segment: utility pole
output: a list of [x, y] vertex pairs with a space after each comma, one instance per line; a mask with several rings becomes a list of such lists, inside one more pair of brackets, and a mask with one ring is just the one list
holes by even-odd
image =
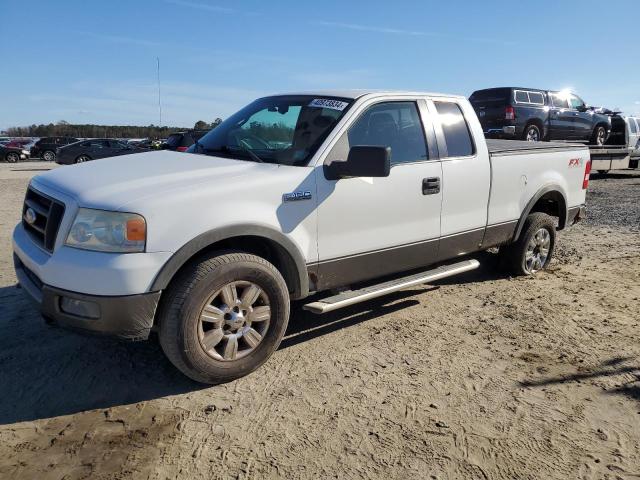
[[162, 113], [161, 100], [160, 79], [160, 61], [158, 56], [157, 58], [157, 74], [158, 96], [159, 118], [159, 125], [161, 128], [162, 124]]

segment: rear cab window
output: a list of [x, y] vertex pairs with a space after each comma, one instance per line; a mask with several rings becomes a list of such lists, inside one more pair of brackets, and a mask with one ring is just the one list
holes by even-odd
[[439, 120], [442, 127], [447, 154], [445, 158], [473, 156], [476, 152], [475, 146], [468, 124], [460, 107], [457, 103], [445, 101], [434, 101]]
[[520, 90], [516, 89], [514, 92], [514, 96], [516, 103], [532, 105], [536, 106], [543, 106], [545, 102], [544, 101], [544, 97], [541, 92], [537, 92], [526, 90]]
[[629, 118], [628, 121], [630, 131], [634, 134], [637, 133], [637, 130], [634, 118]]

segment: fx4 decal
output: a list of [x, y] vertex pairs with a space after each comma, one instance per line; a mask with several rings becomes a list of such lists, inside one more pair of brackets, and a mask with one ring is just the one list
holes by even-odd
[[582, 158], [579, 158], [575, 159], [570, 159], [568, 164], [569, 168], [576, 167], [583, 165], [583, 160]]

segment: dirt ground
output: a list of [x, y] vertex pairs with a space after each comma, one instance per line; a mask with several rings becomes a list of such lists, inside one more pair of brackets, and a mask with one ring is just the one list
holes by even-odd
[[482, 269], [423, 288], [416, 288], [318, 318], [296, 308], [283, 344], [266, 365], [248, 377], [208, 389], [187, 380], [167, 362], [156, 342], [131, 344], [74, 334], [45, 325], [16, 283], [11, 260], [10, 239], [29, 177], [51, 166], [44, 163], [0, 164], [0, 478], [76, 479], [262, 478], [545, 479], [640, 479], [640, 171], [592, 179], [587, 203], [594, 215], [585, 223], [560, 234], [557, 256], [549, 270], [533, 278], [511, 278], [496, 269], [495, 255], [481, 254]]

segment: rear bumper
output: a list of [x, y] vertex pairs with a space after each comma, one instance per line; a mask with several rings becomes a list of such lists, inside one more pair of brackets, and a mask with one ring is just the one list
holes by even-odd
[[89, 332], [113, 336], [129, 340], [142, 340], [147, 339], [151, 330], [160, 296], [160, 292], [153, 292], [135, 295], [121, 296], [104, 296], [90, 295], [59, 289], [42, 283], [39, 278], [22, 263], [18, 256], [14, 254], [13, 259], [18, 282], [38, 306], [46, 321], [68, 328]]
[[517, 126], [506, 126], [499, 128], [489, 128], [484, 130], [485, 138], [504, 139], [513, 139], [520, 138], [522, 131], [519, 132]]
[[568, 210], [567, 219], [569, 225], [573, 225], [585, 219], [586, 217], [586, 205], [581, 205], [579, 206], [573, 207]]

